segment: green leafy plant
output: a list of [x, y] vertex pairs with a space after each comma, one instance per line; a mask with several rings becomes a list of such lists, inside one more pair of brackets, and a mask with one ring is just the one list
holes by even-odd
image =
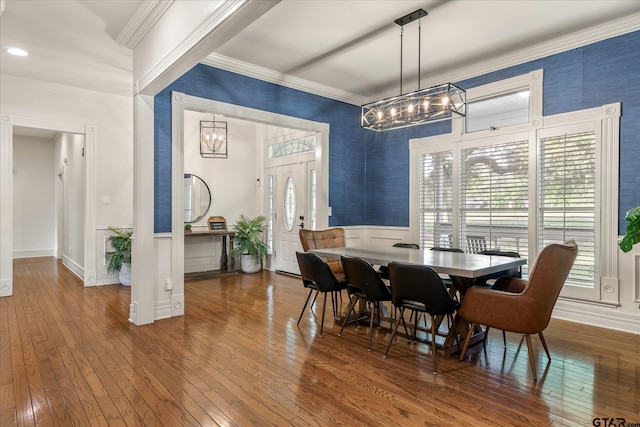
[[125, 230], [109, 227], [109, 229], [114, 235], [108, 237], [108, 240], [113, 250], [106, 253], [107, 257], [107, 272], [111, 274], [120, 271], [123, 263], [130, 264], [131, 262], [131, 252], [132, 244], [131, 239], [132, 231]]
[[640, 241], [640, 206], [636, 206], [627, 212], [625, 218], [628, 223], [626, 229], [626, 233], [622, 240], [618, 243], [623, 252], [627, 252], [631, 251], [632, 247]]
[[191, 231], [192, 229], [192, 225], [188, 223], [184, 225], [184, 230], [187, 231]]
[[251, 255], [256, 262], [261, 262], [268, 253], [268, 245], [262, 239], [262, 235], [266, 228], [265, 222], [266, 220], [264, 216], [259, 216], [255, 218], [251, 219], [243, 215], [241, 215], [239, 220], [233, 226], [235, 230], [234, 245], [232, 253], [235, 257], [245, 254]]

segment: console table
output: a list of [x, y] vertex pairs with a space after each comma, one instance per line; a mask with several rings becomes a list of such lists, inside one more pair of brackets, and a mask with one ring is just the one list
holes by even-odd
[[[210, 277], [225, 274], [235, 273], [240, 270], [235, 268], [235, 259], [232, 252], [235, 232], [231, 231], [214, 231], [210, 232], [200, 232], [184, 233], [185, 239], [192, 237], [207, 236], [222, 236], [222, 244], [220, 260], [220, 270], [213, 270], [189, 273], [185, 273], [185, 279], [191, 279], [203, 277]], [[227, 251], [227, 236], [229, 239], [229, 248]]]

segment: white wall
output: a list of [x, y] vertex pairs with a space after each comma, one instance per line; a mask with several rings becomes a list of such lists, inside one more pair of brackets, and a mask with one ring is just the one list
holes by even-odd
[[13, 250], [14, 258], [53, 256], [55, 247], [55, 191], [54, 140], [38, 137], [14, 135], [13, 150]]
[[209, 187], [212, 194], [212, 200], [210, 209], [203, 219], [194, 224], [195, 228], [206, 225], [209, 216], [223, 216], [230, 225], [238, 219], [241, 213], [251, 217], [257, 215], [256, 197], [257, 191], [256, 180], [258, 176], [256, 169], [256, 124], [250, 122], [217, 117], [217, 120], [226, 121], [228, 130], [228, 155], [227, 159], [219, 158], [204, 158], [200, 156], [199, 135], [199, 120], [211, 120], [213, 115], [185, 110], [184, 127], [185, 132], [184, 147], [184, 171], [201, 177]]
[[[204, 158], [200, 155], [199, 134], [200, 120], [212, 121], [212, 115], [193, 111], [185, 110], [184, 121], [184, 171], [202, 178], [211, 191], [211, 207], [202, 219], [192, 224], [193, 232], [207, 231], [207, 219], [211, 216], [221, 216], [225, 218], [230, 230], [241, 213], [252, 217], [260, 214], [257, 204], [259, 189], [256, 185], [257, 172], [256, 165], [257, 127], [262, 126], [246, 121], [217, 117], [216, 120], [227, 121], [228, 137], [228, 158]], [[218, 269], [221, 246], [221, 236], [211, 237], [190, 237], [185, 240], [185, 272], [201, 271]]]
[[[65, 122], [75, 125], [86, 125], [95, 128], [95, 200], [90, 201], [95, 208], [96, 226], [91, 232], [95, 234], [97, 266], [97, 283], [117, 283], [117, 278], [106, 274], [104, 263], [104, 239], [109, 233], [106, 227], [110, 225], [131, 227], [133, 211], [133, 98], [106, 94], [12, 76], [0, 75], [0, 111], [3, 115], [47, 121]], [[108, 198], [108, 204], [101, 204], [102, 195]]]
[[61, 198], [58, 202], [60, 206], [58, 213], [62, 216], [58, 222], [61, 227], [59, 246], [59, 251], [62, 255], [63, 262], [78, 275], [84, 267], [84, 213], [85, 191], [85, 171], [86, 167], [84, 153], [85, 143], [83, 135], [65, 133], [57, 135], [55, 139], [55, 170], [62, 175], [56, 184], [62, 187], [57, 192]]

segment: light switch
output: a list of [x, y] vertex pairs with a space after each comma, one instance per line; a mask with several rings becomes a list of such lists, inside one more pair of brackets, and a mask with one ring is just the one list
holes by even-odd
[[109, 205], [110, 203], [110, 197], [108, 196], [101, 196], [101, 204], [105, 205]]

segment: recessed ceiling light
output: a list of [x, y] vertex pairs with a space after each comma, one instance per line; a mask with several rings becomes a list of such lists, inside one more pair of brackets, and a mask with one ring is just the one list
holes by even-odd
[[8, 53], [17, 56], [27, 56], [28, 54], [28, 52], [22, 49], [14, 47], [10, 47], [6, 49]]

